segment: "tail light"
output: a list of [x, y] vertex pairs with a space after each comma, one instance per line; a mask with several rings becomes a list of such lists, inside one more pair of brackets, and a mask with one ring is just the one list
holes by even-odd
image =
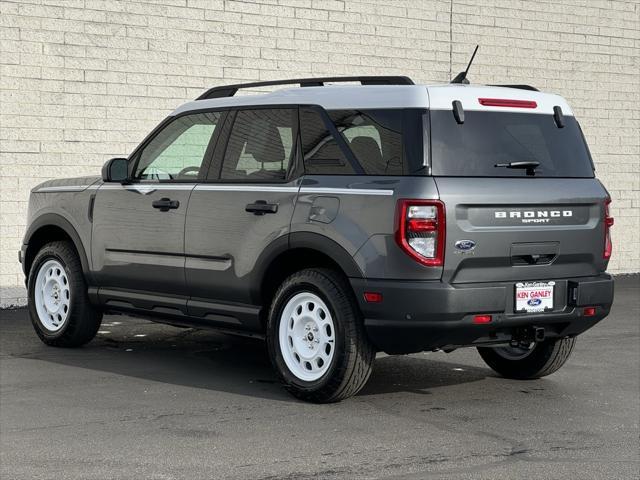
[[611, 258], [612, 250], [612, 244], [610, 230], [611, 227], [614, 223], [614, 218], [610, 216], [610, 207], [611, 199], [607, 198], [605, 201], [604, 210], [604, 219], [605, 239], [603, 257], [605, 260], [609, 260]]
[[424, 265], [431, 266], [442, 266], [444, 261], [445, 227], [445, 213], [444, 204], [438, 200], [399, 200], [397, 214], [396, 239], [399, 246], [412, 258]]

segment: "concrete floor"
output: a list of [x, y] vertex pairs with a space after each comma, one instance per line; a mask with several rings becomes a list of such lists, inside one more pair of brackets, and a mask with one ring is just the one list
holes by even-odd
[[183, 330], [124, 317], [106, 316], [99, 336], [87, 346], [73, 351], [43, 346], [32, 331], [26, 310], [0, 311], [0, 478], [5, 479], [191, 479], [236, 478], [240, 479], [381, 478], [413, 479], [432, 478], [512, 479], [516, 478], [627, 479], [640, 477], [639, 430], [640, 402], [640, 341], [639, 282], [637, 276], [618, 279], [615, 305], [611, 316], [580, 337], [572, 357], [558, 373], [541, 380], [522, 382], [501, 379], [485, 366], [474, 350], [378, 358], [371, 380], [359, 395], [340, 404], [314, 405], [297, 402], [276, 383], [261, 342], [230, 337], [207, 331]]

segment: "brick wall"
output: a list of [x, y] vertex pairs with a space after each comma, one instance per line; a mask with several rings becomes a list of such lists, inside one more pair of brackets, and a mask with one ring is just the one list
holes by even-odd
[[209, 85], [297, 76], [354, 74], [405, 74], [420, 82], [445, 82], [463, 67], [476, 43], [482, 45], [470, 76], [478, 83], [529, 83], [567, 97], [585, 130], [601, 178], [613, 196], [615, 255], [610, 267], [611, 272], [640, 272], [640, 179], [640, 3], [636, 1], [582, 0], [547, 1], [463, 0], [265, 0], [261, 1], [203, 0], [112, 1], [108, 0], [0, 0], [0, 288], [2, 305], [24, 302], [23, 279], [16, 255], [24, 230], [29, 188], [48, 178], [96, 174], [107, 158], [126, 155], [146, 133], [179, 103], [193, 98]]

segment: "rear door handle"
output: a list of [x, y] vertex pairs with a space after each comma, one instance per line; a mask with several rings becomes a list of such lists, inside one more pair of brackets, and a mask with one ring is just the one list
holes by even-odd
[[164, 212], [168, 211], [171, 209], [175, 209], [179, 208], [180, 203], [176, 200], [172, 200], [168, 198], [161, 198], [160, 200], [156, 200], [152, 202], [152, 207]]
[[245, 212], [253, 213], [256, 215], [263, 215], [269, 213], [274, 214], [272, 213], [277, 213], [278, 209], [278, 204], [272, 204], [268, 203], [264, 200], [258, 200], [253, 203], [247, 204], [245, 208]]

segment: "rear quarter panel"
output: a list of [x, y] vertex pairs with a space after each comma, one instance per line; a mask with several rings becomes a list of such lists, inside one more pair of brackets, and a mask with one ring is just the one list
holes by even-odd
[[[441, 268], [425, 267], [414, 261], [398, 247], [395, 241], [395, 220], [397, 200], [403, 198], [435, 199], [439, 196], [432, 177], [336, 176], [305, 175], [292, 220], [291, 231], [316, 233], [334, 241], [353, 257], [365, 278], [425, 280], [440, 279]], [[323, 219], [327, 205], [336, 205], [335, 212]]]

